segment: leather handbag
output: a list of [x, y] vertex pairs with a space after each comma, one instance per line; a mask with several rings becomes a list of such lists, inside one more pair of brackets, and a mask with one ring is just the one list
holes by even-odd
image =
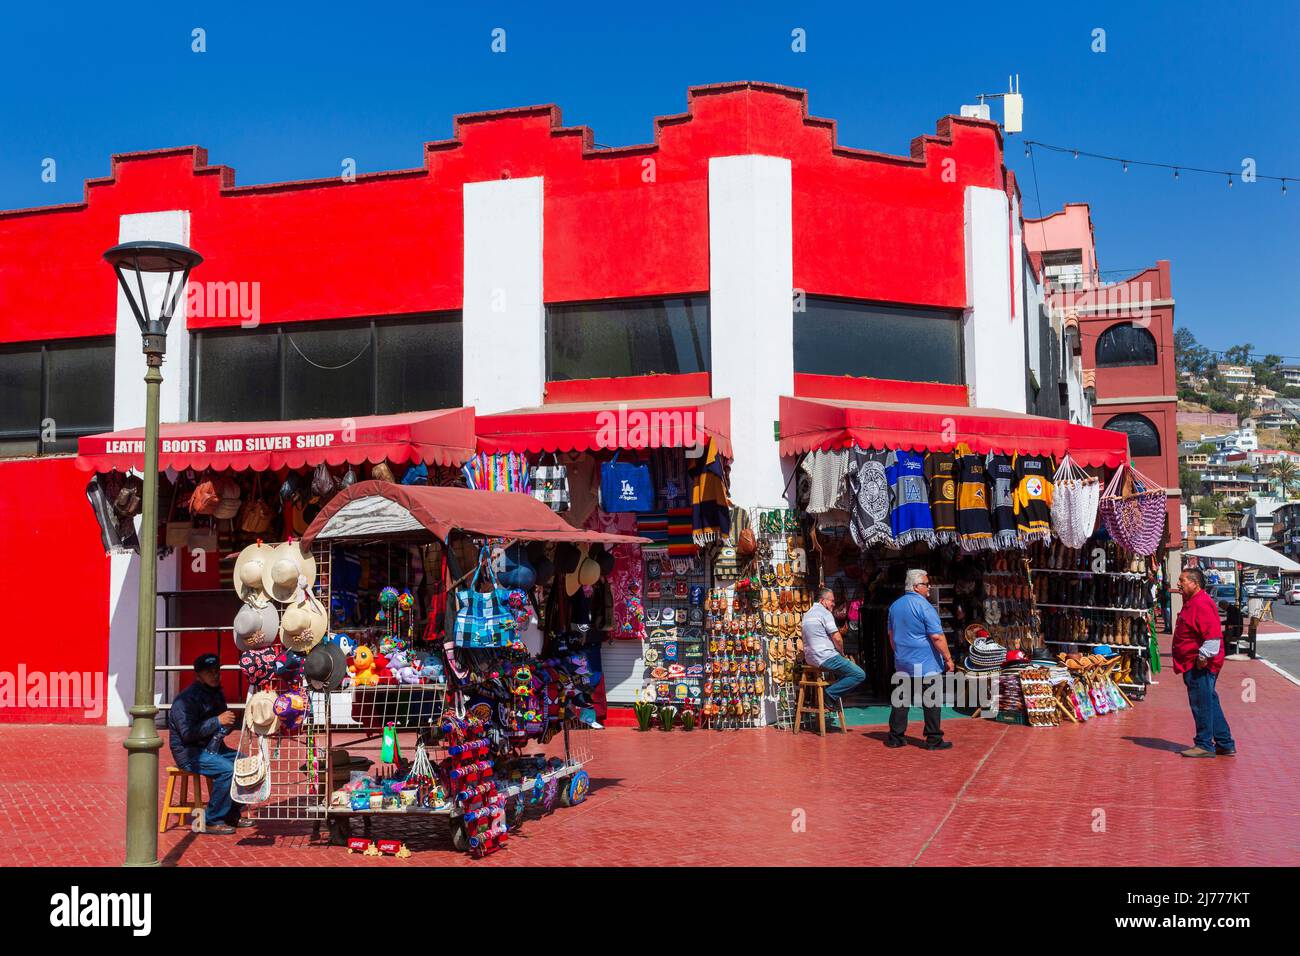
[[214, 515], [221, 501], [221, 497], [214, 481], [210, 478], [206, 478], [197, 484], [191, 496], [189, 507], [191, 514], [200, 515]]
[[204, 526], [196, 525], [192, 527], [187, 539], [186, 544], [190, 551], [217, 551], [219, 546], [218, 532], [215, 523]]
[[262, 496], [260, 474], [254, 480], [254, 488], [247, 501], [242, 506], [238, 520], [238, 525], [243, 532], [251, 534], [262, 534], [269, 530], [274, 516], [273, 512]]
[[190, 535], [193, 529], [193, 522], [189, 520], [176, 520], [175, 515], [179, 500], [182, 495], [179, 476], [173, 489], [168, 516], [164, 527], [163, 540], [166, 546], [173, 549], [178, 549], [188, 546]]

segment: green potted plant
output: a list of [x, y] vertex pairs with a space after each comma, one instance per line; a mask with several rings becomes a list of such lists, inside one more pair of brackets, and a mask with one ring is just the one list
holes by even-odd
[[644, 700], [638, 700], [634, 705], [634, 712], [638, 725], [638, 729], [643, 732], [647, 731], [650, 729], [655, 712], [655, 708], [652, 702]]
[[658, 712], [660, 727], [661, 730], [666, 732], [672, 730], [676, 714], [676, 708], [670, 705], [665, 705], [660, 707]]
[[694, 711], [689, 707], [684, 707], [681, 713], [681, 721], [684, 732], [693, 730], [696, 722], [696, 716]]

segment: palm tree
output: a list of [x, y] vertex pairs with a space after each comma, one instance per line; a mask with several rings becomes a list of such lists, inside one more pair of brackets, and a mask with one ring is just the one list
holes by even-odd
[[1292, 492], [1300, 488], [1300, 471], [1294, 461], [1288, 458], [1283, 458], [1274, 464], [1270, 469], [1271, 475], [1280, 487], [1283, 500], [1290, 498]]

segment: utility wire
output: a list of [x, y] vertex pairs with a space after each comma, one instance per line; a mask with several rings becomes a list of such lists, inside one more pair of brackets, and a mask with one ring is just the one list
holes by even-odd
[[[1175, 179], [1183, 171], [1210, 175], [1225, 176], [1231, 185], [1233, 177], [1243, 175], [1242, 170], [1219, 170], [1181, 164], [1127, 159], [1123, 157], [1092, 152], [1076, 148], [1059, 146], [1025, 139], [1026, 155], [1032, 159], [1032, 147], [1036, 146], [1053, 152], [1072, 154], [1075, 158], [1084, 157], [1120, 163], [1126, 169], [1130, 165], [1174, 170]], [[1300, 180], [1298, 176], [1278, 176], [1254, 173], [1253, 178], [1277, 181], [1282, 184], [1282, 191], [1285, 195], [1287, 182]]]

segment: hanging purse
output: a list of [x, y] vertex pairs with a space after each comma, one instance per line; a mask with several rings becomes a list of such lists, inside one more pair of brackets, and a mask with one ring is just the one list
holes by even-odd
[[260, 472], [254, 479], [254, 487], [250, 496], [242, 507], [238, 520], [239, 528], [244, 532], [250, 534], [263, 534], [271, 527], [273, 512], [262, 496]]
[[178, 476], [173, 488], [168, 517], [165, 523], [163, 539], [166, 546], [173, 549], [187, 547], [193, 527], [193, 520], [176, 520], [175, 515], [181, 494], [181, 477]]
[[217, 551], [219, 546], [218, 532], [214, 521], [209, 525], [192, 527], [187, 539], [186, 545], [190, 551]]
[[[477, 569], [469, 587], [457, 591], [458, 605], [454, 629], [454, 646], [469, 648], [496, 648], [508, 646], [515, 638], [515, 620], [508, 607], [509, 591], [499, 587], [489, 557], [488, 549], [484, 548], [480, 556]], [[478, 591], [478, 583], [486, 565], [491, 588], [484, 592]]]
[[648, 464], [641, 463], [619, 463], [617, 452], [611, 461], [601, 464], [601, 509], [608, 513], [641, 512], [653, 510], [653, 493]]
[[207, 477], [197, 484], [190, 498], [189, 511], [194, 515], [213, 515], [220, 504], [221, 498], [213, 478]]
[[559, 463], [557, 455], [552, 454], [552, 463], [535, 465], [530, 471], [530, 480], [533, 497], [547, 505], [553, 512], [563, 512], [568, 510], [571, 502], [568, 481], [567, 467]]

